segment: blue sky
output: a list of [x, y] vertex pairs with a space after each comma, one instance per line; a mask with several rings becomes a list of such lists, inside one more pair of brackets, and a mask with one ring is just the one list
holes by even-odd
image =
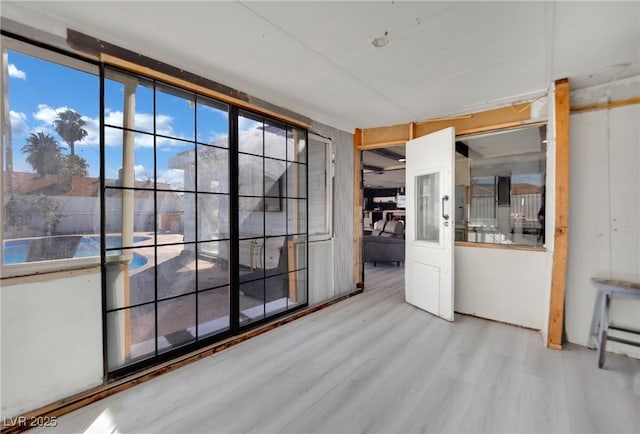
[[[75, 152], [89, 162], [89, 176], [99, 176], [99, 77], [94, 75], [18, 53], [9, 50], [9, 83], [10, 109], [13, 137], [13, 157], [14, 171], [34, 172], [21, 151], [29, 134], [41, 131], [56, 138], [63, 149], [63, 154], [69, 154], [68, 147], [55, 131], [53, 123], [57, 113], [68, 108], [80, 113], [86, 122], [87, 138], [75, 144]], [[157, 92], [156, 130], [158, 134], [193, 140], [195, 136], [194, 120], [196, 110], [198, 115], [198, 140], [208, 144], [227, 135], [228, 116], [226, 112], [202, 105], [195, 107], [191, 101], [170, 94]], [[193, 149], [193, 145], [181, 141], [158, 138], [157, 143], [157, 177], [159, 182], [167, 182], [179, 189], [182, 182], [182, 171], [169, 168], [169, 159], [182, 151]], [[124, 86], [117, 81], [107, 81], [105, 96], [105, 122], [122, 126]], [[153, 139], [151, 135], [137, 134], [136, 139], [135, 173], [139, 180], [153, 175]], [[139, 86], [136, 95], [136, 129], [153, 133], [153, 95], [151, 89]], [[116, 177], [121, 160], [122, 131], [106, 128], [105, 137], [107, 158], [106, 171], [108, 178]]]

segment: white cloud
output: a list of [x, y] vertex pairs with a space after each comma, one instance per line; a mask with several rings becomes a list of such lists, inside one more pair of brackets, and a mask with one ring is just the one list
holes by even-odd
[[35, 119], [40, 121], [48, 126], [52, 125], [57, 116], [58, 112], [66, 111], [69, 108], [65, 106], [55, 109], [50, 106], [46, 104], [39, 104], [37, 107], [37, 111], [32, 115]]
[[8, 67], [8, 72], [10, 77], [26, 80], [26, 73], [23, 71], [19, 69], [13, 64], [9, 64]]
[[145, 181], [153, 177], [153, 175], [152, 170], [149, 170], [144, 167], [144, 165], [134, 165], [134, 176], [136, 180], [145, 180]]
[[21, 112], [10, 111], [10, 118], [12, 134], [14, 137], [22, 135], [28, 135], [28, 129], [26, 121], [26, 114]]
[[261, 127], [262, 123], [253, 120], [245, 117], [239, 116], [238, 119], [238, 128], [240, 132], [247, 131], [257, 127]]
[[158, 178], [158, 182], [169, 184], [173, 189], [184, 189], [184, 170], [180, 169], [169, 169], [161, 174]]
[[[170, 136], [175, 135], [172, 125], [173, 117], [166, 115], [158, 115], [156, 121], [156, 128], [157, 134], [166, 135]], [[153, 132], [153, 115], [145, 113], [135, 113], [135, 129], [140, 131]], [[122, 130], [111, 128], [106, 128], [105, 135], [105, 142], [106, 146], [121, 146], [123, 137]], [[90, 144], [99, 144], [99, 123], [97, 119], [87, 119], [87, 127], [88, 135], [86, 141]], [[105, 110], [105, 124], [119, 126], [123, 126], [123, 113], [120, 111], [115, 111]], [[154, 144], [153, 135], [143, 134], [135, 134], [135, 147], [152, 148]], [[157, 138], [157, 146], [160, 147], [169, 144], [169, 139]]]

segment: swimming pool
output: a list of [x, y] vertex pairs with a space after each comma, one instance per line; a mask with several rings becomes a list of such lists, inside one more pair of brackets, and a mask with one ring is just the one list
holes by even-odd
[[[4, 241], [3, 248], [3, 264], [12, 264], [25, 263], [31, 243], [29, 239], [11, 240]], [[82, 238], [76, 250], [74, 257], [76, 258], [100, 256], [100, 237], [96, 236], [87, 236]], [[131, 260], [129, 264], [131, 269], [139, 268], [145, 265], [149, 261], [146, 257], [134, 252]], [[112, 248], [119, 247], [121, 243], [121, 236], [106, 236], [106, 248]], [[150, 237], [142, 236], [135, 236], [133, 240], [136, 243], [150, 239]], [[108, 255], [116, 255], [121, 252], [116, 250], [107, 252]]]

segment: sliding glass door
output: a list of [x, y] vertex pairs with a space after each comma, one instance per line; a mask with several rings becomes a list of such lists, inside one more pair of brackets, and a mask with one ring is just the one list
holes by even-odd
[[107, 67], [104, 73], [102, 168], [102, 258], [105, 296], [106, 362], [109, 373], [116, 376], [152, 364], [242, 331], [274, 317], [307, 304], [307, 190], [306, 131], [251, 112], [240, 110], [201, 95]]

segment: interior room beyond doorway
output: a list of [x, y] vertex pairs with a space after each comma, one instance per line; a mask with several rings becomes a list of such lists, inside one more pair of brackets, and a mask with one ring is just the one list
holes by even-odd
[[[475, 243], [505, 247], [540, 249], [545, 246], [546, 134], [546, 125], [536, 125], [513, 130], [506, 130], [458, 138], [456, 144], [455, 185], [455, 239], [457, 243]], [[403, 273], [404, 252], [405, 200], [405, 145], [362, 151], [363, 183], [363, 253], [365, 276], [372, 266], [394, 267], [398, 273]]]

